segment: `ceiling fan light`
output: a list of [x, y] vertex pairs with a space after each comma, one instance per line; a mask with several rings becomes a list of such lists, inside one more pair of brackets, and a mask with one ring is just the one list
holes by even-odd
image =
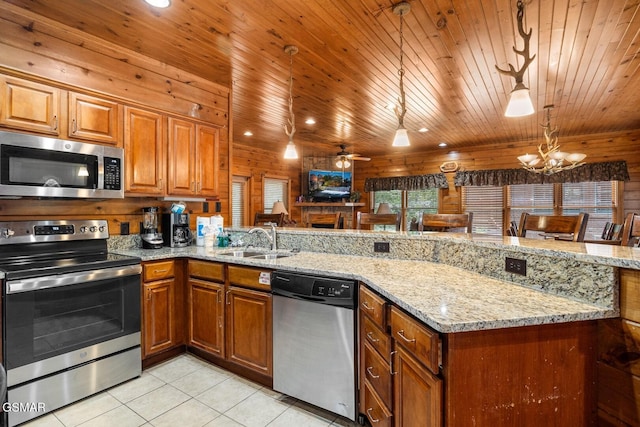
[[398, 126], [400, 127], [396, 130], [392, 145], [392, 146], [397, 147], [403, 147], [410, 146], [410, 143], [407, 131], [403, 126]]
[[530, 96], [529, 91], [522, 83], [518, 83], [511, 93], [509, 102], [505, 113], [505, 117], [521, 117], [530, 115], [535, 112]]
[[286, 147], [286, 149], [284, 155], [284, 159], [298, 159], [298, 155], [296, 147], [292, 140], [290, 140]]

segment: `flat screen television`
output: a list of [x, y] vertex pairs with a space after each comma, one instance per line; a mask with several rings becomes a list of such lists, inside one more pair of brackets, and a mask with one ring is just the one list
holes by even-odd
[[313, 169], [309, 171], [309, 195], [315, 201], [321, 202], [323, 201], [336, 202], [344, 199], [348, 200], [351, 194], [352, 176], [350, 171], [331, 171]]

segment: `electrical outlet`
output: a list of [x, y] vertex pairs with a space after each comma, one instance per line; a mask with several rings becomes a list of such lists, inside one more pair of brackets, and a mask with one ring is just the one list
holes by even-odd
[[203, 207], [203, 213], [208, 213], [209, 211], [209, 203], [207, 202], [203, 202], [202, 209]]
[[526, 276], [526, 260], [507, 257], [505, 259], [505, 271], [521, 275]]
[[390, 250], [390, 246], [389, 242], [374, 242], [374, 252], [383, 252], [388, 253]]
[[120, 234], [123, 235], [129, 235], [130, 233], [129, 226], [129, 222], [121, 222], [120, 225]]

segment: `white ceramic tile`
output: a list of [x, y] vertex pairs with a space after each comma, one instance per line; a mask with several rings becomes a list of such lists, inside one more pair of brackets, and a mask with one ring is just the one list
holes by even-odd
[[182, 355], [161, 364], [148, 369], [147, 372], [168, 383], [174, 381], [199, 369], [203, 366], [201, 362], [195, 358]]
[[204, 404], [194, 399], [191, 399], [154, 419], [150, 423], [156, 427], [172, 427], [176, 426], [195, 427], [202, 426], [220, 416], [218, 412], [210, 408]]
[[191, 396], [196, 396], [227, 379], [230, 377], [229, 373], [219, 369], [211, 369], [204, 367], [172, 382], [171, 385]]
[[54, 412], [55, 416], [67, 427], [72, 427], [80, 424], [116, 408], [116, 407], [121, 406], [120, 402], [108, 393], [99, 393], [76, 403], [60, 409]]
[[225, 412], [257, 391], [259, 387], [247, 381], [244, 381], [235, 377], [231, 377], [195, 397], [200, 401], [221, 413]]
[[258, 391], [232, 408], [225, 412], [226, 416], [234, 420], [247, 427], [261, 427], [265, 426], [285, 411], [290, 406], [265, 394]]
[[64, 427], [64, 425], [53, 413], [49, 413], [49, 414], [42, 416], [31, 421], [20, 425], [22, 427]]
[[179, 405], [189, 399], [188, 395], [167, 384], [164, 386], [152, 391], [129, 402], [127, 405], [146, 420], [151, 420]]
[[233, 420], [223, 415], [221, 415], [221, 416], [215, 419], [206, 425], [205, 427], [245, 427]]
[[111, 427], [115, 426], [122, 427], [136, 427], [141, 426], [146, 423], [146, 420], [141, 417], [132, 410], [123, 404], [122, 406], [116, 408], [82, 424], [81, 427]]
[[113, 388], [109, 389], [108, 393], [110, 394], [121, 402], [126, 403], [130, 401], [165, 385], [165, 382], [150, 374], [145, 372], [138, 378], [129, 381]]
[[293, 426], [300, 427], [327, 427], [332, 423], [326, 419], [304, 410], [298, 407], [293, 406], [290, 407], [267, 426], [270, 427], [289, 427]]

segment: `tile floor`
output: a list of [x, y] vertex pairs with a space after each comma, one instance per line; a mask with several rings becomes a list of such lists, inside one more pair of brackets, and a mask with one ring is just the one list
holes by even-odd
[[211, 427], [264, 426], [277, 427], [357, 426], [357, 424], [247, 380], [188, 354], [185, 354], [144, 371], [140, 377], [26, 423], [20, 427], [70, 427], [74, 426], [93, 427], [175, 426], [186, 427], [206, 426]]

